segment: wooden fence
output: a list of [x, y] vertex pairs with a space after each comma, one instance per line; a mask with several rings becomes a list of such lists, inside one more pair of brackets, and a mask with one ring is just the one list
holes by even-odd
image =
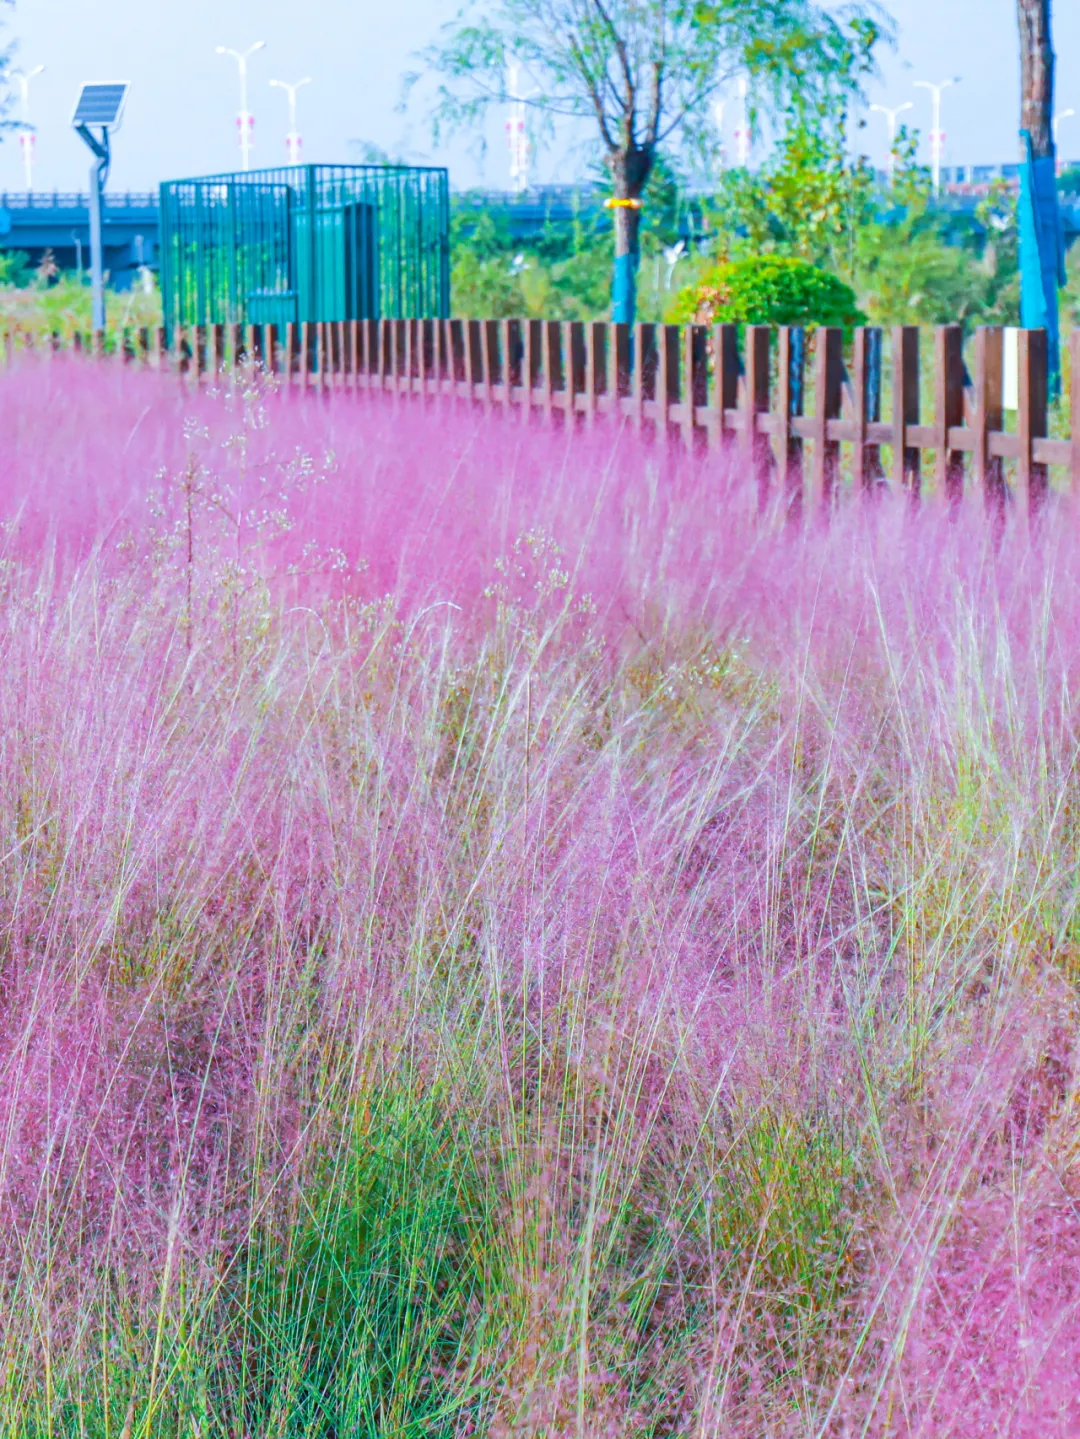
[[[829, 501], [845, 458], [855, 487], [869, 489], [890, 481], [917, 497], [926, 475], [952, 503], [960, 499], [969, 478], [992, 501], [1016, 490], [1034, 510], [1048, 489], [1051, 467], [1059, 467], [1071, 486], [1080, 488], [1080, 330], [1071, 336], [1071, 392], [1055, 411], [1050, 403], [1045, 332], [1018, 332], [1015, 410], [1004, 409], [1005, 333], [999, 326], [975, 329], [966, 366], [962, 327], [945, 325], [934, 330], [931, 372], [924, 376], [922, 335], [917, 327], [855, 329], [846, 357], [844, 334], [837, 328], [744, 327], [741, 339], [735, 326], [620, 325], [532, 320], [383, 320], [279, 326], [213, 326], [176, 334], [168, 350], [163, 329], [124, 332], [114, 353], [129, 363], [172, 369], [195, 385], [240, 361], [255, 361], [295, 392], [351, 390], [448, 397], [565, 423], [570, 418], [587, 425], [606, 415], [622, 418], [643, 431], [693, 447], [735, 448], [763, 488], [779, 482], [801, 504], [808, 480], [812, 496]], [[100, 336], [74, 338], [73, 349], [104, 355], [107, 342]], [[33, 345], [28, 336], [7, 336], [8, 352]], [[1051, 416], [1072, 438], [1050, 437]]]

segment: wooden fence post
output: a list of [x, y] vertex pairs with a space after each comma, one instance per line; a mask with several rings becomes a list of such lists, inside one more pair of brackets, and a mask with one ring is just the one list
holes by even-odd
[[561, 366], [561, 384], [563, 392], [563, 404], [566, 423], [573, 424], [575, 417], [576, 384], [577, 376], [575, 366], [576, 360], [572, 322], [560, 322], [558, 327], [559, 351]]
[[633, 359], [634, 371], [635, 423], [642, 432], [648, 419], [648, 410], [657, 400], [657, 378], [659, 363], [655, 323], [638, 323], [635, 327], [636, 335]]
[[308, 321], [301, 324], [301, 389], [306, 394], [313, 382], [318, 383], [320, 373], [319, 368], [319, 356], [320, 324], [315, 321]]
[[921, 456], [918, 448], [906, 445], [906, 426], [918, 424], [920, 411], [919, 394], [919, 330], [917, 326], [894, 326], [893, 331], [893, 381], [892, 404], [893, 452], [893, 481], [899, 490], [908, 486], [912, 500], [917, 500], [921, 489]]
[[347, 382], [350, 389], [355, 390], [359, 387], [362, 349], [362, 322], [354, 319], [346, 322], [346, 335], [347, 359], [346, 364]]
[[557, 366], [558, 327], [555, 322], [543, 321], [541, 332], [541, 393], [543, 413], [546, 421], [551, 422], [554, 403], [553, 394], [555, 387], [555, 373]]
[[872, 492], [883, 477], [879, 444], [867, 442], [867, 426], [881, 422], [883, 335], [881, 327], [860, 327], [854, 331], [852, 384], [855, 434], [852, 469], [856, 488], [867, 493]]
[[414, 321], [406, 319], [398, 322], [397, 328], [400, 344], [398, 369], [399, 373], [398, 388], [408, 394], [412, 394], [416, 354]]
[[498, 331], [497, 341], [500, 360], [500, 379], [501, 395], [504, 413], [508, 413], [514, 400], [514, 385], [513, 380], [516, 369], [516, 356], [514, 352], [514, 344], [517, 322], [509, 319], [504, 319], [496, 323]]
[[462, 388], [467, 380], [467, 337], [464, 319], [452, 319], [448, 321], [449, 331], [449, 370], [451, 382], [451, 393], [459, 397], [463, 392]]
[[1048, 473], [1046, 464], [1034, 461], [1033, 441], [1048, 434], [1048, 362], [1046, 331], [1022, 329], [1019, 333], [1019, 382], [1017, 431], [1019, 440], [1018, 485], [1027, 498], [1029, 517], [1036, 518], [1045, 501], [1048, 489]]
[[213, 353], [212, 368], [215, 375], [220, 374], [225, 367], [226, 349], [226, 326], [221, 323], [215, 323], [212, 328], [212, 341]]
[[759, 416], [767, 414], [769, 405], [770, 355], [771, 330], [768, 326], [748, 325], [745, 329], [745, 347], [741, 422], [743, 456], [749, 479], [756, 481], [760, 506], [767, 502], [770, 483], [770, 451], [768, 437], [760, 432], [758, 426]]
[[698, 427], [699, 412], [707, 403], [708, 362], [707, 357], [707, 332], [704, 326], [691, 324], [686, 326], [684, 334], [683, 370], [685, 379], [683, 442], [688, 452], [693, 452], [699, 439], [704, 439], [705, 431]]
[[679, 405], [681, 396], [681, 363], [679, 326], [664, 323], [659, 327], [658, 342], [659, 349], [658, 362], [658, 376], [656, 388], [657, 432], [663, 439], [671, 439], [671, 409]]
[[478, 344], [475, 352], [479, 362], [478, 376], [483, 402], [488, 411], [492, 409], [494, 398], [494, 387], [497, 382], [499, 367], [499, 355], [495, 323], [490, 321], [480, 321], [476, 329]]
[[738, 409], [739, 365], [737, 326], [733, 324], [719, 324], [712, 327], [713, 390], [712, 395], [712, 413], [709, 430], [710, 443], [717, 448], [723, 448], [727, 441], [726, 433], [729, 423], [729, 413]]
[[526, 423], [531, 422], [533, 407], [536, 402], [536, 391], [543, 384], [544, 361], [544, 346], [542, 322], [535, 319], [526, 319], [524, 323], [525, 351], [523, 365], [523, 419]]
[[394, 333], [393, 322], [388, 319], [380, 319], [377, 323], [377, 373], [378, 387], [384, 391], [393, 386], [394, 364]]
[[586, 331], [586, 352], [585, 375], [586, 401], [586, 423], [591, 426], [595, 421], [607, 374], [607, 322], [589, 322]]
[[298, 342], [298, 325], [296, 321], [286, 322], [285, 329], [284, 381], [287, 387], [292, 388], [297, 364]]
[[387, 329], [389, 348], [388, 373], [390, 380], [389, 388], [397, 395], [404, 388], [403, 379], [405, 364], [406, 333], [404, 322], [398, 319], [387, 321]]
[[964, 453], [950, 446], [949, 430], [964, 425], [964, 388], [963, 333], [960, 325], [936, 326], [935, 333], [935, 474], [937, 486], [945, 497], [950, 510], [955, 513], [962, 499], [964, 479]]
[[1003, 329], [999, 326], [982, 326], [975, 331], [975, 399], [971, 425], [973, 432], [973, 473], [975, 482], [982, 491], [987, 509], [999, 520], [1003, 518], [1006, 494], [1002, 459], [990, 454], [990, 434], [1004, 430], [1003, 403]]
[[[467, 350], [467, 376], [470, 398], [475, 399], [482, 397], [486, 399], [486, 389], [484, 327], [480, 321], [474, 319], [466, 320]], [[478, 387], [482, 393], [478, 396]]]
[[578, 412], [577, 400], [580, 395], [586, 407], [587, 369], [586, 339], [584, 322], [572, 321], [563, 328], [564, 353], [567, 357], [567, 412], [571, 419], [575, 419]]
[[776, 462], [782, 478], [787, 514], [794, 521], [801, 515], [803, 496], [803, 441], [792, 432], [791, 418], [804, 413], [805, 331], [802, 327], [780, 326], [778, 330], [777, 383], [777, 410], [775, 418]]
[[608, 387], [611, 413], [621, 421], [625, 413], [624, 401], [631, 393], [633, 361], [630, 326], [624, 323], [616, 323], [611, 326], [608, 350]]

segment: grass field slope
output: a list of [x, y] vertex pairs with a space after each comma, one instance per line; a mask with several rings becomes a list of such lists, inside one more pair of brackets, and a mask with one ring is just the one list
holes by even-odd
[[886, 498], [796, 528], [765, 512], [734, 464], [650, 446], [607, 426], [574, 436], [418, 402], [284, 397], [247, 373], [200, 393], [107, 363], [24, 360], [0, 385], [0, 1433], [19, 1439], [637, 1439], [788, 1436], [1073, 1436], [1080, 1432], [1080, 911], [1080, 531], [1072, 504], [1056, 500], [1036, 534], [1011, 514], [1001, 535], [972, 502], [955, 518]]

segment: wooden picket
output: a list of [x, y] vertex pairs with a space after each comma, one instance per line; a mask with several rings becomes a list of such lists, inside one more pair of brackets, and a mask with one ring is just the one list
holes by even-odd
[[[253, 363], [275, 377], [287, 394], [341, 390], [451, 399], [563, 425], [616, 418], [648, 436], [694, 449], [731, 449], [757, 478], [763, 496], [779, 486], [790, 508], [833, 503], [845, 446], [855, 489], [872, 492], [887, 482], [882, 447], [891, 450], [891, 484], [918, 499], [925, 472], [949, 504], [957, 505], [968, 481], [983, 493], [989, 507], [1000, 507], [1008, 492], [1004, 462], [1014, 464], [1014, 488], [1036, 512], [1048, 493], [1051, 467], [1058, 467], [1080, 489], [1080, 330], [1070, 337], [1070, 391], [1062, 403], [1070, 438], [1051, 438], [1046, 333], [1018, 332], [1018, 404], [1013, 428], [1006, 425], [1002, 328], [975, 330], [968, 375], [961, 326], [938, 326], [933, 336], [931, 423], [921, 420], [921, 336], [917, 326], [891, 330], [891, 413], [884, 417], [884, 334], [877, 328], [855, 330], [847, 369], [840, 329], [746, 326], [740, 339], [736, 326], [621, 325], [524, 319], [485, 320], [431, 319], [213, 326], [174, 331], [170, 349], [164, 328], [124, 331], [116, 340], [99, 333], [73, 336], [69, 349], [100, 361], [112, 353], [126, 364], [171, 370], [195, 385], [240, 363]], [[35, 347], [32, 334], [4, 332], [3, 351], [7, 364]], [[46, 356], [63, 348], [55, 333], [44, 340]]]

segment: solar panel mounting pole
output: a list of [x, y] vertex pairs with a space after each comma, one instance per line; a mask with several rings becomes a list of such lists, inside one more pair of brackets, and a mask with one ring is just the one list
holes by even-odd
[[104, 267], [102, 225], [102, 197], [108, 174], [110, 162], [108, 131], [102, 127], [99, 139], [95, 138], [87, 126], [80, 125], [77, 131], [96, 156], [89, 171], [89, 220], [91, 263], [92, 327], [94, 331], [103, 331], [105, 327]]
[[[92, 295], [92, 327], [96, 333], [105, 329], [105, 301], [102, 209], [103, 195], [111, 161], [110, 130], [119, 126], [127, 89], [127, 84], [86, 84], [83, 88], [71, 123], [94, 156], [89, 175], [89, 213]], [[91, 126], [99, 131], [96, 136]]]

